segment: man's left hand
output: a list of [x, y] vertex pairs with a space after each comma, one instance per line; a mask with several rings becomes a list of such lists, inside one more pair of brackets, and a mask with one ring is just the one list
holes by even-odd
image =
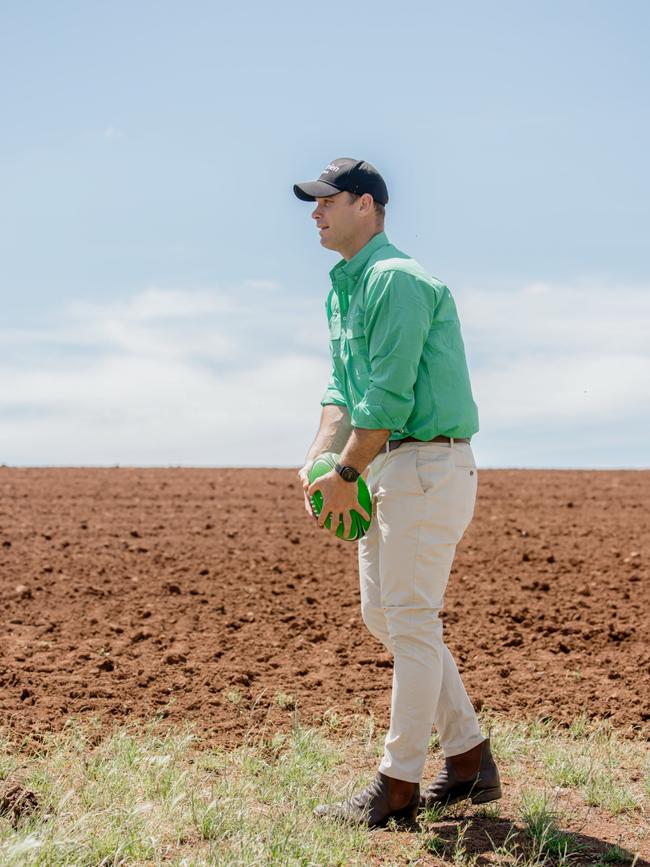
[[370, 516], [357, 500], [358, 487], [356, 482], [352, 483], [344, 481], [336, 471], [332, 470], [314, 481], [308, 488], [308, 496], [312, 497], [315, 491], [320, 490], [323, 497], [323, 506], [319, 515], [315, 518], [319, 527], [323, 527], [328, 515], [332, 512], [332, 519], [329, 531], [335, 536], [341, 517], [343, 522], [344, 535], [348, 536], [351, 530], [352, 522], [350, 512], [352, 508], [368, 521]]

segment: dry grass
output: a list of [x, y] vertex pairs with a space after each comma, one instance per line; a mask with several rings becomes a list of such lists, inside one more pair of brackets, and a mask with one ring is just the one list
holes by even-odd
[[[579, 720], [567, 731], [542, 723], [511, 723], [485, 715], [484, 723], [492, 729], [493, 748], [503, 772], [507, 797], [491, 805], [425, 813], [416, 829], [372, 832], [316, 820], [311, 813], [316, 803], [348, 795], [374, 774], [382, 741], [370, 717], [343, 720], [330, 712], [318, 730], [302, 728], [291, 696], [279, 693], [276, 700], [294, 722], [287, 733], [251, 735], [239, 749], [228, 751], [203, 749], [191, 730], [173, 731], [157, 723], [122, 728], [100, 741], [92, 725], [72, 724], [34, 749], [5, 739], [0, 748], [0, 863], [4, 865], [201, 865], [506, 864], [521, 867], [536, 865], [631, 864], [650, 840], [646, 809], [650, 774], [646, 743], [620, 737], [608, 727]], [[433, 756], [427, 771], [432, 774], [438, 762]]]

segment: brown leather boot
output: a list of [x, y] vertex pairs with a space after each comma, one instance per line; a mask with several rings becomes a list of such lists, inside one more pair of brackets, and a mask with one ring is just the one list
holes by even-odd
[[318, 805], [313, 812], [318, 817], [327, 817], [353, 823], [366, 825], [370, 828], [384, 826], [390, 818], [403, 822], [411, 822], [415, 820], [420, 800], [420, 785], [414, 782], [412, 793], [407, 803], [396, 808], [395, 784], [391, 779], [379, 771], [371, 784], [348, 800], [330, 805]]
[[[434, 781], [427, 788], [420, 798], [420, 808], [424, 809], [439, 805], [447, 806], [466, 799], [471, 799], [472, 803], [479, 804], [499, 799], [502, 795], [499, 773], [491, 753], [489, 737], [479, 745], [480, 749], [475, 748], [457, 756], [446, 758], [444, 767]], [[476, 756], [474, 763], [472, 754], [475, 750]]]

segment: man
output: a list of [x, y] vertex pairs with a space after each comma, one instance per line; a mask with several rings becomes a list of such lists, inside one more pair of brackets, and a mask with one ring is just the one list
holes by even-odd
[[[467, 798], [478, 804], [501, 797], [498, 771], [452, 657], [444, 643], [439, 615], [456, 547], [473, 515], [478, 474], [469, 439], [479, 429], [455, 304], [447, 287], [426, 273], [415, 261], [390, 244], [383, 228], [388, 191], [380, 174], [368, 162], [345, 158], [332, 161], [316, 181], [296, 184], [293, 191], [299, 199], [317, 203], [312, 213], [323, 245], [344, 257], [330, 272], [332, 287], [327, 300], [332, 372], [323, 398], [320, 427], [299, 475], [303, 485], [306, 511], [313, 517], [309, 499], [317, 489], [324, 496], [318, 526], [332, 513], [331, 530], [335, 534], [340, 518], [348, 534], [351, 508], [357, 508], [356, 478], [370, 466], [368, 482], [375, 509], [368, 533], [358, 542], [362, 616], [369, 630], [388, 648], [394, 659], [390, 725], [378, 774], [367, 788], [342, 803], [319, 806], [315, 813], [379, 827], [391, 819], [414, 819], [418, 807], [452, 803]], [[445, 756], [445, 767], [421, 797], [419, 785], [434, 724]], [[324, 451], [341, 452], [339, 465], [310, 486], [308, 476], [313, 459]]]

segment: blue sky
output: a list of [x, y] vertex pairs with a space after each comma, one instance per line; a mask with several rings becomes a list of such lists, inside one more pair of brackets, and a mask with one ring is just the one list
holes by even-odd
[[4, 4], [0, 12], [0, 86], [4, 114], [0, 142], [0, 282], [0, 462], [14, 464], [299, 465], [313, 434], [328, 365], [323, 303], [334, 255], [320, 248], [307, 206], [292, 197], [292, 182], [313, 178], [336, 156], [371, 160], [386, 178], [390, 193], [388, 236], [450, 286], [457, 299], [482, 426], [474, 447], [482, 466], [606, 467], [650, 465], [650, 319], [649, 10], [647, 2], [508, 2], [304, 3], [36, 2]]

